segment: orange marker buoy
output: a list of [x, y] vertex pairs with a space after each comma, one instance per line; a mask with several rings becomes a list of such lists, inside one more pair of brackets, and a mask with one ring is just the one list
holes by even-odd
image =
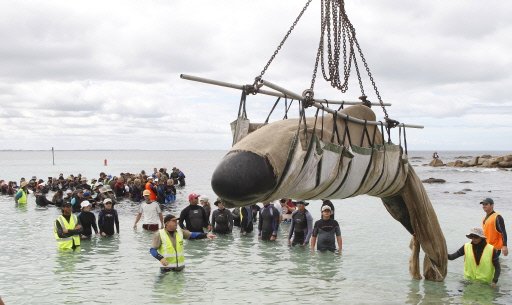
[[104, 159], [104, 166], [107, 166], [107, 159]]

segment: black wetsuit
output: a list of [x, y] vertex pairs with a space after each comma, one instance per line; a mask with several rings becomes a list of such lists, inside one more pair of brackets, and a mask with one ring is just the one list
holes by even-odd
[[98, 223], [100, 233], [104, 233], [107, 235], [113, 235], [114, 233], [114, 225], [115, 225], [117, 233], [119, 234], [119, 221], [117, 212], [114, 208], [109, 210], [105, 209], [99, 212]]
[[317, 238], [317, 250], [322, 251], [328, 250], [334, 252], [336, 249], [336, 236], [341, 236], [340, 228], [339, 224], [336, 220], [330, 219], [327, 220], [321, 219], [316, 221], [314, 225], [312, 236]]
[[233, 224], [233, 217], [230, 211], [226, 209], [218, 209], [214, 211], [213, 210], [212, 219], [212, 223], [213, 231], [214, 233], [223, 234], [227, 234], [232, 232]]
[[[189, 205], [181, 211], [180, 216], [179, 225], [182, 229], [186, 229], [192, 232], [203, 232], [203, 228], [208, 227], [209, 221], [206, 212], [202, 206], [196, 205]], [[187, 222], [185, 227], [184, 222]]]
[[277, 232], [279, 228], [280, 212], [272, 205], [267, 205], [260, 209], [259, 216], [258, 228], [260, 236], [262, 240], [269, 240], [272, 235], [277, 236]]
[[45, 207], [51, 204], [53, 204], [53, 202], [47, 199], [46, 196], [46, 195], [38, 193], [36, 193], [36, 205], [41, 207]]
[[96, 219], [95, 214], [89, 211], [82, 211], [78, 216], [79, 221], [82, 225], [83, 229], [82, 235], [89, 237], [92, 235], [92, 228], [97, 235], [98, 232], [98, 228], [96, 223]]

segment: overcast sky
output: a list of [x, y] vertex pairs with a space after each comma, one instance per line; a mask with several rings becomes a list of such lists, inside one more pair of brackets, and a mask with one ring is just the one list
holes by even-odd
[[[2, 0], [0, 4], [0, 132], [1, 149], [120, 149], [229, 149], [231, 142], [229, 123], [236, 118], [240, 96], [240, 91], [183, 80], [179, 76], [184, 73], [246, 85], [258, 75], [307, 0], [252, 0], [68, 1], [44, 1]], [[512, 150], [512, 17], [512, 1], [346, 0], [346, 8], [383, 100], [394, 104], [387, 109], [391, 117], [405, 123], [424, 125], [425, 129], [407, 131], [409, 150]], [[263, 78], [299, 93], [309, 87], [320, 32], [319, 17], [320, 0], [314, 0]], [[252, 96], [248, 98], [248, 114], [251, 121], [263, 121], [275, 101], [274, 97]], [[314, 97], [333, 99], [356, 100], [360, 93], [355, 82], [347, 94], [342, 94], [326, 86], [320, 74]], [[368, 80], [364, 79], [366, 91], [371, 100], [376, 100]], [[272, 119], [281, 119], [283, 112], [280, 106]], [[382, 119], [383, 113], [375, 107], [378, 119]]]

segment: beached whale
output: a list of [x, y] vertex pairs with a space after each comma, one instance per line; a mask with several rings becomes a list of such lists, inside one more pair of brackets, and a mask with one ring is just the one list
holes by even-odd
[[[410, 264], [411, 274], [416, 278], [420, 278], [418, 259], [420, 244], [425, 254], [423, 273], [426, 279], [441, 281], [447, 274], [447, 254], [446, 243], [433, 207], [420, 180], [408, 162], [407, 157], [402, 148], [385, 140], [379, 126], [354, 123], [330, 114], [316, 118], [308, 118], [304, 121], [297, 119], [287, 119], [264, 125], [242, 137], [225, 156], [215, 170], [212, 177], [212, 188], [219, 197], [223, 198], [228, 206], [244, 206], [259, 202], [266, 202], [284, 198], [291, 198], [299, 200], [316, 199], [341, 199], [366, 194], [381, 198], [387, 210], [397, 220], [412, 234], [412, 243], [413, 254]], [[340, 111], [350, 116], [368, 121], [375, 121], [375, 115], [371, 109], [359, 104]]]

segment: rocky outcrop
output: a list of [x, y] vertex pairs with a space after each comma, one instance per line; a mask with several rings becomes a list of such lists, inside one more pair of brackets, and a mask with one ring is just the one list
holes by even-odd
[[[468, 161], [463, 161], [458, 159], [453, 162], [448, 162], [445, 166], [454, 167], [475, 167], [498, 168], [512, 168], [512, 155], [497, 156], [485, 155], [473, 157]], [[432, 164], [435, 161], [440, 159], [435, 159], [428, 165], [437, 166]]]
[[421, 181], [424, 183], [445, 183], [446, 181], [447, 180], [436, 178], [429, 178]]
[[441, 160], [437, 158], [433, 159], [429, 164], [431, 166], [436, 167], [445, 166], [445, 165], [442, 160]]

